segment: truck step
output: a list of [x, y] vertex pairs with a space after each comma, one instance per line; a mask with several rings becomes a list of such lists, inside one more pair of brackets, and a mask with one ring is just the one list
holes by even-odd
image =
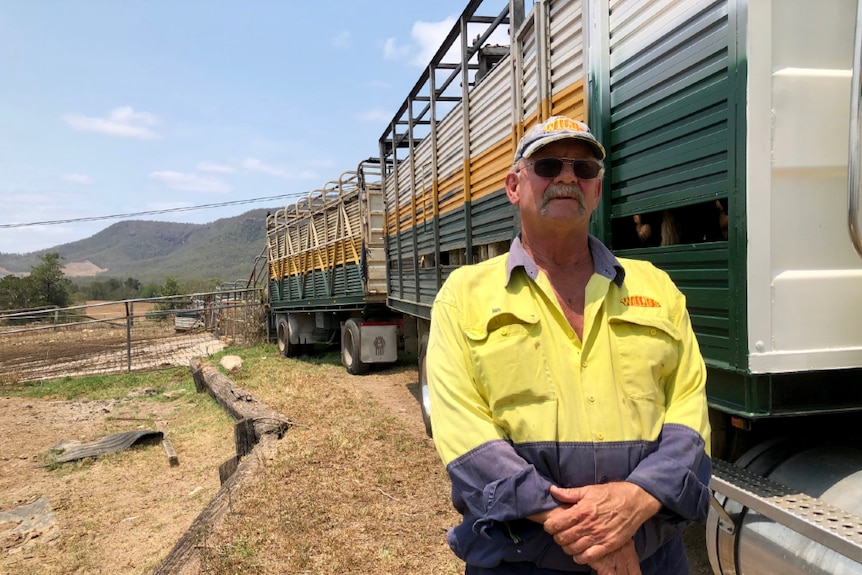
[[[862, 563], [862, 518], [802, 493], [797, 490], [752, 473], [738, 466], [719, 460], [713, 460], [713, 474], [710, 486], [714, 491], [847, 557], [858, 563]], [[733, 530], [737, 528], [731, 519], [715, 501], [713, 507], [721, 518], [722, 528]]]

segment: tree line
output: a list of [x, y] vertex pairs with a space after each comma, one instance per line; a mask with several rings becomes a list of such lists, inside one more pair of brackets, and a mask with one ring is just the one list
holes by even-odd
[[124, 280], [116, 278], [92, 281], [85, 284], [77, 284], [65, 276], [62, 262], [64, 258], [54, 251], [39, 255], [40, 263], [32, 266], [29, 275], [22, 277], [10, 275], [0, 278], [0, 310], [22, 310], [48, 306], [64, 307], [81, 304], [93, 300], [114, 301], [178, 295], [189, 293], [212, 291], [218, 286], [220, 280], [194, 280], [182, 283], [172, 276], [168, 276], [163, 284], [144, 284], [136, 278], [129, 277]]

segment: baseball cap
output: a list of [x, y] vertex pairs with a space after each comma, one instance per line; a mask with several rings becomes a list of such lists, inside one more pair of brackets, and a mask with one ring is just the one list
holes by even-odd
[[605, 150], [590, 131], [588, 126], [584, 123], [565, 116], [552, 116], [542, 123], [535, 125], [526, 132], [519, 142], [516, 151], [513, 164], [518, 162], [522, 158], [527, 158], [544, 146], [557, 141], [567, 139], [575, 139], [583, 141], [590, 145], [599, 161], [606, 157]]

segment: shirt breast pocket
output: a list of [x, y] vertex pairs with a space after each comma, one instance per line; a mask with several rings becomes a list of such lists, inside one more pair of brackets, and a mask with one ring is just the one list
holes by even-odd
[[556, 410], [556, 394], [552, 382], [545, 353], [541, 346], [541, 334], [542, 326], [536, 315], [503, 312], [490, 316], [485, 322], [466, 330], [466, 334], [471, 343], [471, 352], [473, 356], [476, 376], [487, 397], [493, 417], [513, 441], [528, 440], [535, 432], [534, 427], [541, 421], [553, 421]]
[[629, 313], [623, 315], [609, 318], [611, 343], [616, 360], [615, 370], [623, 390], [630, 399], [637, 401], [649, 401], [661, 405], [665, 404], [665, 386], [667, 378], [676, 369], [679, 360], [678, 347], [681, 337], [677, 327], [665, 318], [653, 315]]

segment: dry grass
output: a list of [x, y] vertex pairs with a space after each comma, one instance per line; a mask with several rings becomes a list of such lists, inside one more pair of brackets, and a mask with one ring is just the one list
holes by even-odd
[[[195, 393], [189, 369], [173, 369], [153, 374], [65, 381], [27, 388], [5, 388], [0, 401], [0, 434], [5, 439], [0, 447], [0, 510], [8, 511], [46, 496], [56, 517], [55, 539], [36, 531], [17, 537], [6, 532], [0, 539], [0, 575], [46, 575], [103, 573], [137, 575], [149, 574], [220, 488], [217, 467], [233, 454], [233, 420], [208, 395]], [[179, 465], [171, 466], [161, 445], [145, 445], [91, 459], [63, 464], [45, 465], [47, 451], [62, 439], [91, 441], [112, 433], [135, 430], [162, 430], [179, 454]], [[15, 525], [0, 523], [7, 530]]]
[[[425, 435], [415, 398], [417, 375], [412, 362], [361, 377], [347, 375], [335, 353], [318, 361], [281, 359], [272, 345], [230, 351], [245, 357], [245, 367], [229, 376], [237, 384], [295, 423], [274, 449], [265, 453], [253, 476], [239, 483], [231, 493], [227, 511], [220, 522], [198, 536], [198, 562], [183, 573], [233, 574], [238, 573], [349, 574], [462, 573], [463, 566], [445, 545], [445, 531], [459, 520], [449, 501], [449, 483], [432, 443]], [[133, 575], [151, 573], [218, 490], [218, 467], [234, 449], [231, 420], [206, 394], [194, 394], [190, 371], [183, 369], [147, 374], [78, 379], [70, 378], [36, 387], [3, 386], [5, 397], [0, 397], [0, 430], [6, 439], [0, 450], [4, 473], [0, 475], [0, 509], [9, 510], [47, 495], [57, 516], [59, 537], [23, 549], [16, 541], [0, 541], [0, 574], [112, 573]], [[159, 426], [167, 432], [180, 456], [180, 466], [169, 467], [161, 446], [151, 446], [54, 468], [43, 467], [39, 455], [63, 437], [85, 441], [139, 427]], [[45, 392], [18, 398], [24, 388]], [[142, 389], [153, 387], [157, 393], [140, 394]]]
[[[348, 376], [333, 355], [320, 364], [276, 358], [269, 354], [256, 360], [249, 358], [241, 373], [230, 375], [237, 385], [255, 394], [261, 400], [296, 424], [264, 463], [254, 479], [243, 484], [231, 498], [230, 509], [224, 520], [203, 538], [200, 557], [201, 573], [373, 574], [436, 573], [445, 574], [463, 573], [463, 565], [445, 545], [445, 530], [459, 520], [449, 501], [449, 482], [431, 441], [426, 438], [416, 411], [416, 417], [398, 417], [392, 411], [391, 399], [378, 394], [400, 394], [415, 405], [407, 386], [415, 386], [416, 370], [405, 366], [362, 377]], [[390, 401], [389, 409], [381, 406], [379, 401]]]

